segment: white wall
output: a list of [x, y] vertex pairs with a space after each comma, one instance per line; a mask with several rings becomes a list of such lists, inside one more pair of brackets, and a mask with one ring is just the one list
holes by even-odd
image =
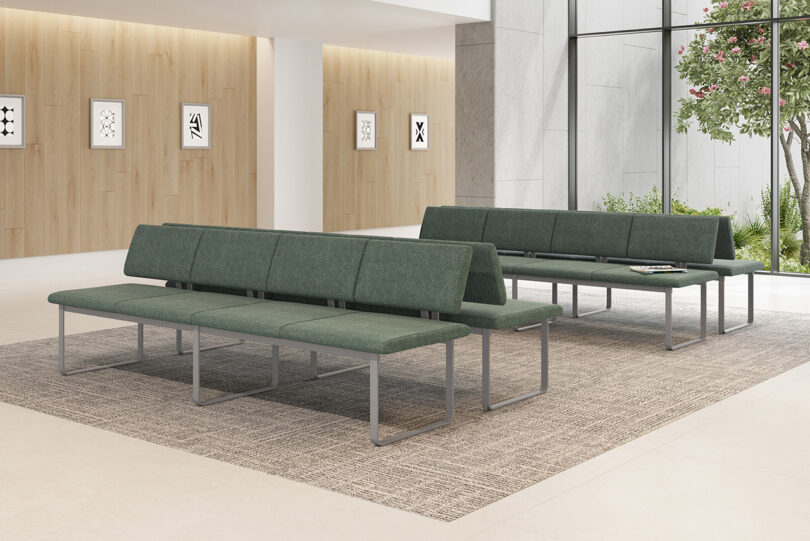
[[274, 115], [274, 56], [272, 39], [259, 37], [256, 42], [257, 50], [257, 102], [256, 106], [257, 118], [257, 227], [262, 228], [272, 229], [275, 223], [274, 216]]
[[321, 43], [278, 38], [273, 42], [274, 64], [274, 159], [275, 163], [273, 176], [274, 196], [274, 228], [308, 231], [323, 231], [323, 63]]

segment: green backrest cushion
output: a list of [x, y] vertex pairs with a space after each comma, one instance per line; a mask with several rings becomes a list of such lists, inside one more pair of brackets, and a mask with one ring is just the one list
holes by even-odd
[[436, 311], [444, 313], [459, 313], [466, 285], [473, 248], [466, 245], [389, 240], [369, 240], [357, 280], [354, 297], [356, 303], [420, 310]]
[[718, 259], [734, 260], [736, 258], [735, 249], [732, 220], [729, 216], [719, 216], [717, 239], [716, 247], [714, 257]]
[[358, 270], [368, 241], [364, 239], [337, 235], [331, 236], [285, 233], [280, 236], [270, 269], [265, 290], [277, 294], [350, 301], [354, 300], [353, 293]]
[[632, 224], [626, 257], [633, 259], [643, 259], [698, 263], [712, 263], [716, 247], [719, 218], [706, 216], [658, 215], [634, 215], [632, 219]]
[[142, 224], [137, 227], [132, 238], [124, 267], [124, 274], [128, 276], [185, 282], [190, 281], [194, 257], [204, 230], [199, 228], [174, 227], [170, 228]]
[[624, 214], [578, 211], [558, 211], [551, 246], [550, 253], [611, 257], [626, 257], [628, 239], [632, 222], [632, 216]]
[[509, 209], [491, 209], [487, 217], [482, 242], [492, 243], [500, 250], [511, 250], [549, 253], [551, 251], [552, 237], [558, 212], [549, 210]]
[[482, 238], [487, 215], [490, 209], [481, 207], [457, 207], [448, 206], [444, 207], [427, 207], [422, 222], [419, 238], [424, 239], [463, 241], [480, 242]]
[[191, 283], [226, 288], [260, 291], [264, 289], [277, 243], [281, 235], [270, 232], [248, 231], [219, 228], [206, 228], [199, 243], [191, 274]]

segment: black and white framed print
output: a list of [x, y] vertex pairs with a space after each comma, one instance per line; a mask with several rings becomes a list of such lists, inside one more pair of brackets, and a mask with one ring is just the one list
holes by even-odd
[[210, 104], [186, 103], [181, 103], [181, 149], [210, 149]]
[[429, 115], [420, 113], [411, 113], [410, 118], [410, 150], [429, 150]]
[[356, 136], [356, 150], [376, 150], [376, 141], [377, 137], [376, 122], [377, 116], [376, 112], [364, 111], [356, 111], [356, 124], [355, 128]]
[[0, 95], [0, 148], [25, 148], [25, 97], [21, 95]]
[[90, 148], [95, 149], [125, 149], [125, 100], [91, 99], [90, 114]]

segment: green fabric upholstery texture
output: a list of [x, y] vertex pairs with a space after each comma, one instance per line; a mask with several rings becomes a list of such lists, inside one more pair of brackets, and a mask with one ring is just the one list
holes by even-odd
[[718, 221], [717, 217], [701, 216], [657, 215], [632, 215], [632, 223], [626, 257], [634, 259], [667, 260], [680, 262], [711, 263], [716, 248]]
[[281, 329], [281, 338], [334, 347], [379, 354], [388, 354], [467, 336], [470, 331], [467, 326], [455, 323], [418, 318], [376, 313], [347, 312], [346, 315], [315, 320], [287, 325]]
[[124, 268], [124, 274], [129, 276], [186, 282], [190, 280], [191, 272], [195, 253], [204, 230], [199, 228], [189, 228], [181, 227], [165, 228], [160, 226], [140, 225], [136, 229], [130, 244]]
[[489, 208], [474, 207], [427, 207], [424, 214], [419, 237], [421, 239], [447, 240], [481, 242]]
[[628, 239], [632, 222], [632, 217], [628, 215], [594, 212], [574, 211], [570, 212], [560, 211], [557, 216], [551, 248], [552, 253], [585, 255], [609, 257], [626, 257]]
[[558, 211], [542, 210], [514, 209], [493, 208], [489, 210], [482, 240], [493, 244], [502, 250], [512, 250], [538, 252], [550, 252], [553, 235]]
[[466, 245], [460, 245], [384, 240], [369, 240], [355, 287], [354, 301], [360, 303], [452, 313], [457, 313], [460, 309], [469, 271], [472, 248]]
[[190, 281], [195, 284], [242, 290], [262, 291], [266, 284], [268, 272], [280, 235], [275, 233], [206, 228], [199, 243], [192, 270]]
[[636, 285], [646, 285], [661, 288], [677, 288], [700, 284], [718, 279], [718, 275], [715, 271], [701, 270], [690, 270], [684, 273], [672, 273], [645, 275], [633, 271], [627, 266], [617, 266], [618, 268], [593, 272], [590, 280], [601, 282], [618, 283]]
[[445, 320], [464, 324], [474, 328], [493, 329], [501, 329], [538, 322], [548, 318], [562, 315], [564, 309], [559, 305], [509, 299], [505, 305], [498, 305], [463, 302], [460, 314], [447, 314], [444, 318]]
[[546, 261], [546, 259], [538, 258], [531, 258], [523, 256], [511, 255], [500, 255], [499, 259], [503, 274], [514, 274], [519, 273], [518, 269], [522, 266], [542, 261]]
[[716, 248], [714, 254], [714, 259], [724, 259], [733, 260], [736, 258], [732, 219], [728, 216], [719, 216], [719, 218]]
[[613, 269], [622, 267], [628, 268], [625, 266], [608, 263], [601, 263], [586, 261], [560, 260], [540, 260], [534, 263], [518, 267], [517, 275], [528, 276], [543, 277], [574, 280], [589, 280], [594, 272]]
[[177, 323], [192, 324], [192, 319], [194, 315], [204, 311], [252, 304], [265, 301], [255, 298], [215, 293], [188, 291], [183, 294], [125, 301], [119, 302], [116, 306], [117, 313]]
[[354, 299], [353, 293], [359, 267], [368, 241], [364, 239], [342, 236], [308, 235], [286, 233], [281, 235], [270, 269], [265, 290], [273, 293], [349, 301]]
[[118, 303], [131, 300], [169, 296], [185, 293], [183, 290], [143, 284], [136, 284], [129, 283], [113, 285], [78, 289], [55, 292], [49, 295], [48, 299], [50, 303], [97, 311], [116, 312], [116, 307]]
[[758, 271], [764, 269], [764, 265], [761, 261], [716, 259], [710, 264], [687, 264], [688, 268], [716, 271], [721, 276], [735, 276]]
[[192, 324], [201, 326], [260, 336], [273, 337], [280, 337], [280, 332], [283, 327], [290, 324], [332, 317], [337, 317], [352, 313], [344, 309], [288, 302], [268, 301], [261, 301], [253, 304], [200, 312], [192, 316]]

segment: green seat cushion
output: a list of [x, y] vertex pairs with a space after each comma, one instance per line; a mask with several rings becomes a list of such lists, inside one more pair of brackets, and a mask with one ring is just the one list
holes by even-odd
[[447, 240], [481, 242], [489, 208], [479, 207], [466, 207], [445, 206], [441, 207], [427, 207], [424, 214], [419, 237], [421, 239]]
[[597, 212], [575, 211], [558, 211], [551, 247], [551, 253], [570, 254], [609, 257], [625, 257], [627, 252], [627, 244], [632, 222], [632, 215]]
[[191, 272], [195, 254], [204, 229], [180, 227], [165, 228], [160, 226], [140, 225], [136, 229], [130, 244], [124, 268], [124, 274], [129, 276], [186, 282], [190, 280]]
[[624, 267], [621, 265], [606, 263], [599, 263], [591, 261], [567, 260], [543, 260], [518, 267], [518, 275], [576, 280], [590, 280], [594, 272], [607, 270]]
[[715, 271], [703, 270], [690, 270], [684, 273], [673, 273], [644, 275], [630, 270], [629, 266], [617, 266], [613, 269], [597, 271], [592, 274], [593, 281], [639, 285], [667, 288], [679, 288], [699, 284], [718, 279], [718, 275]]
[[[131, 300], [119, 302], [114, 310], [118, 313], [163, 321], [187, 324], [192, 324], [195, 315], [208, 310], [215, 310], [223, 308], [247, 305], [266, 301], [255, 298], [217, 293], [186, 291], [185, 293], [169, 296]], [[171, 288], [164, 288], [170, 292]]]
[[286, 325], [319, 319], [346, 315], [351, 312], [344, 309], [297, 303], [265, 300], [251, 304], [200, 312], [193, 315], [191, 322], [195, 325], [260, 336], [273, 337], [279, 337], [281, 329]]
[[516, 273], [518, 268], [527, 264], [536, 263], [545, 259], [531, 258], [523, 256], [509, 255], [500, 255], [499, 258], [503, 274], [512, 274]]
[[280, 234], [268, 232], [232, 230], [215, 228], [206, 228], [200, 240], [191, 274], [191, 283], [196, 284], [245, 290], [262, 291], [266, 285], [268, 272]]
[[625, 257], [633, 259], [660, 260], [683, 262], [710, 263], [713, 259], [716, 247], [719, 218], [713, 216], [669, 215], [634, 215]]
[[764, 264], [759, 261], [743, 260], [733, 259], [735, 260], [720, 259], [716, 259], [710, 264], [688, 264], [688, 268], [716, 271], [719, 275], [726, 276], [734, 276], [753, 272], [764, 269]]
[[177, 295], [185, 293], [183, 290], [145, 284], [136, 284], [129, 283], [122, 284], [70, 290], [56, 292], [49, 295], [48, 299], [50, 303], [85, 309], [109, 312], [116, 312], [116, 305], [121, 302], [137, 299], [142, 299]]
[[412, 317], [375, 313], [348, 312], [344, 315], [288, 325], [281, 329], [281, 338], [369, 353], [387, 354], [463, 337], [469, 334], [469, 328], [463, 324]]
[[514, 326], [537, 322], [548, 318], [562, 315], [563, 311], [562, 307], [558, 305], [509, 299], [505, 305], [496, 305], [464, 302], [460, 314], [449, 314], [445, 316], [445, 320], [464, 324], [474, 328], [493, 329], [502, 329]]
[[515, 209], [495, 208], [490, 210], [487, 217], [482, 241], [494, 244], [498, 249], [540, 252], [551, 252], [552, 237], [557, 216], [557, 211], [545, 210]]

